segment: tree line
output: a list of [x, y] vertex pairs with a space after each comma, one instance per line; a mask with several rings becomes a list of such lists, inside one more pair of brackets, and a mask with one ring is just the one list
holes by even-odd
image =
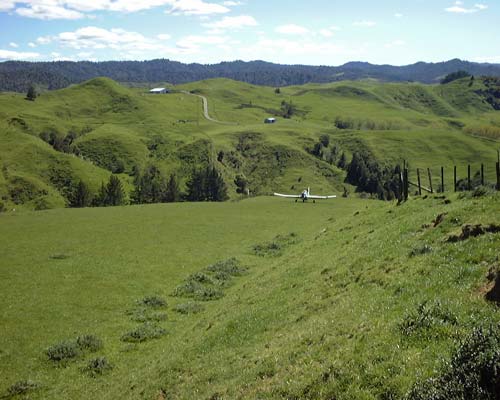
[[[186, 192], [181, 192], [178, 180], [175, 174], [170, 174], [167, 178], [155, 165], [150, 165], [142, 172], [139, 167], [134, 167], [133, 178], [134, 188], [130, 195], [129, 204], [142, 204], [165, 203], [184, 201], [205, 201], [220, 202], [228, 200], [227, 187], [221, 174], [214, 166], [194, 170], [186, 184]], [[117, 206], [127, 204], [127, 196], [122, 182], [116, 175], [112, 174], [107, 183], [102, 183], [98, 193], [93, 193], [87, 184], [81, 180], [75, 183], [69, 190], [68, 201], [70, 207], [96, 207]]]

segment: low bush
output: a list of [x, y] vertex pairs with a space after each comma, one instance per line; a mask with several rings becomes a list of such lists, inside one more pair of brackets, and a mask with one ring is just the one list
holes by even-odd
[[258, 244], [254, 245], [252, 249], [255, 255], [262, 256], [280, 256], [285, 249], [290, 246], [299, 242], [297, 234], [293, 232], [287, 235], [278, 235], [271, 241]]
[[45, 352], [49, 360], [59, 362], [75, 358], [80, 354], [80, 349], [77, 344], [73, 341], [66, 341], [54, 345], [48, 348]]
[[226, 274], [232, 276], [240, 276], [245, 274], [249, 270], [246, 268], [241, 266], [240, 262], [234, 257], [227, 260], [220, 261], [207, 267], [206, 270], [216, 274], [221, 273]]
[[167, 314], [164, 312], [152, 311], [149, 309], [144, 307], [128, 311], [126, 314], [130, 316], [132, 321], [139, 322], [154, 321], [158, 322], [163, 321], [167, 319]]
[[41, 385], [37, 383], [30, 380], [23, 380], [17, 382], [10, 386], [7, 390], [7, 398], [20, 395], [23, 395], [29, 392], [40, 388]]
[[500, 326], [494, 326], [486, 329], [480, 328], [474, 330], [459, 346], [453, 355], [450, 362], [445, 365], [440, 375], [415, 384], [407, 396], [406, 400], [461, 400], [465, 399], [484, 400], [500, 400]]
[[133, 342], [138, 343], [146, 341], [151, 339], [155, 339], [163, 336], [166, 334], [166, 330], [157, 324], [149, 321], [144, 323], [132, 330], [122, 335], [121, 340], [125, 342]]
[[167, 304], [166, 300], [161, 297], [153, 295], [151, 296], [146, 296], [143, 298], [137, 301], [138, 304], [153, 308], [162, 308], [167, 306]]
[[80, 350], [85, 351], [95, 352], [103, 347], [103, 344], [101, 339], [94, 335], [83, 335], [77, 337], [76, 342], [77, 345]]
[[430, 253], [434, 250], [433, 249], [430, 245], [426, 244], [415, 247], [411, 250], [409, 254], [409, 257], [413, 257]]
[[421, 333], [427, 333], [434, 328], [442, 328], [443, 325], [457, 325], [458, 321], [455, 315], [445, 306], [438, 301], [431, 302], [425, 301], [420, 303], [416, 309], [408, 313], [399, 327], [402, 334], [406, 336], [410, 336]]
[[176, 305], [173, 309], [176, 312], [182, 314], [195, 314], [203, 311], [204, 307], [200, 304], [193, 302], [188, 302], [190, 303], [185, 303]]
[[91, 359], [83, 369], [85, 373], [92, 377], [100, 376], [111, 370], [114, 367], [108, 361], [105, 357], [96, 357], [98, 358]]

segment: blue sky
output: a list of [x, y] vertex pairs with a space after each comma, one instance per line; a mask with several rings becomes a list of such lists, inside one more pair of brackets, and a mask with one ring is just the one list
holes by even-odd
[[339, 65], [349, 61], [366, 61], [379, 64], [405, 65], [419, 61], [435, 62], [458, 58], [474, 61], [500, 63], [500, 1], [435, 0], [387, 1], [354, 0], [346, 1], [311, 0], [307, 1], [289, 0], [95, 0], [0, 0], [0, 61], [11, 60], [45, 61], [58, 60], [142, 60], [165, 58], [186, 62], [214, 63], [239, 59], [245, 61], [258, 59], [286, 64]]

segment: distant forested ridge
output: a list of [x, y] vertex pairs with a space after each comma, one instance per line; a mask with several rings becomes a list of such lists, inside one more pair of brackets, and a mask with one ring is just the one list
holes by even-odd
[[390, 82], [412, 81], [426, 83], [437, 83], [447, 75], [457, 71], [465, 71], [472, 75], [500, 76], [500, 64], [480, 64], [456, 59], [439, 63], [426, 63], [422, 62], [405, 66], [378, 65], [362, 62], [351, 62], [338, 67], [298, 65], [283, 65], [260, 61], [245, 62], [241, 61], [227, 62], [212, 65], [186, 64], [165, 59], [146, 61], [118, 61], [96, 62], [85, 61], [75, 62], [64, 61], [50, 62], [33, 62], [11, 61], [0, 63], [0, 91], [11, 91], [26, 92], [31, 84], [50, 89], [58, 89], [97, 77], [107, 77], [120, 82], [142, 83], [167, 82], [178, 84], [212, 78], [228, 78], [253, 84], [279, 87], [290, 85], [299, 85], [312, 82], [323, 83], [344, 80], [354, 80], [370, 78]]

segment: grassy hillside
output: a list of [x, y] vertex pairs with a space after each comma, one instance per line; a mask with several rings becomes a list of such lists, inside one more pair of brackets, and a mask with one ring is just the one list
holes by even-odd
[[[25, 100], [21, 94], [0, 93], [0, 159], [2, 166], [0, 177], [0, 196], [8, 208], [46, 208], [61, 207], [68, 203], [68, 182], [83, 180], [95, 191], [111, 172], [118, 174], [127, 188], [131, 188], [133, 168], [155, 164], [166, 174], [176, 173], [183, 188], [193, 169], [209, 163], [215, 164], [228, 184], [230, 198], [238, 198], [234, 181], [237, 174], [247, 178], [251, 194], [265, 194], [275, 191], [300, 191], [303, 186], [312, 186], [316, 192], [342, 191], [346, 173], [324, 158], [315, 157], [310, 151], [323, 133], [331, 136], [329, 153], [335, 145], [349, 156], [360, 149], [370, 152], [381, 164], [394, 165], [406, 158], [412, 168], [431, 168], [437, 173], [442, 165], [450, 169], [455, 163], [463, 169], [470, 162], [477, 171], [481, 162], [485, 163], [487, 176], [491, 180], [500, 136], [500, 118], [487, 99], [491, 82], [479, 79], [472, 82], [466, 79], [439, 86], [415, 84], [382, 84], [374, 82], [344, 82], [324, 85], [314, 84], [281, 88], [278, 94], [274, 88], [257, 86], [224, 79], [215, 79], [177, 86], [172, 94], [158, 96], [148, 95], [144, 89], [124, 87], [106, 78], [99, 78], [66, 89], [44, 93], [33, 102]], [[210, 116], [226, 124], [206, 121], [202, 115], [201, 98], [185, 94], [182, 89], [207, 96]], [[293, 105], [295, 112], [290, 119], [282, 118], [282, 102]], [[279, 116], [276, 125], [263, 125], [263, 119], [271, 115]], [[19, 180], [23, 181], [20, 196], [18, 192]], [[221, 150], [225, 158], [217, 160]]]
[[[285, 199], [260, 198], [226, 204], [176, 204], [98, 209], [60, 210], [0, 215], [0, 312], [0, 393], [6, 393], [18, 381], [31, 380], [37, 387], [27, 393], [29, 398], [172, 399], [200, 398], [285, 399], [402, 399], [416, 382], [439, 374], [463, 339], [475, 328], [500, 323], [497, 307], [483, 298], [493, 285], [494, 273], [500, 269], [498, 262], [499, 233], [485, 233], [489, 226], [500, 227], [499, 196], [489, 197], [416, 198], [403, 205], [351, 198], [304, 205]], [[50, 361], [45, 351], [50, 347], [86, 334], [96, 335], [104, 345], [94, 353], [83, 348], [77, 356], [66, 361]], [[127, 341], [125, 334], [140, 326], [152, 328], [160, 337], [139, 343]], [[113, 367], [110, 371], [94, 368], [97, 377], [89, 377], [88, 361], [103, 356]], [[450, 243], [449, 236], [460, 235], [465, 224], [481, 224], [484, 230]], [[151, 308], [148, 295], [166, 300], [168, 305]], [[219, 260], [238, 259], [212, 267]], [[143, 324], [143, 319], [160, 320]], [[222, 272], [225, 264], [233, 269]]]

